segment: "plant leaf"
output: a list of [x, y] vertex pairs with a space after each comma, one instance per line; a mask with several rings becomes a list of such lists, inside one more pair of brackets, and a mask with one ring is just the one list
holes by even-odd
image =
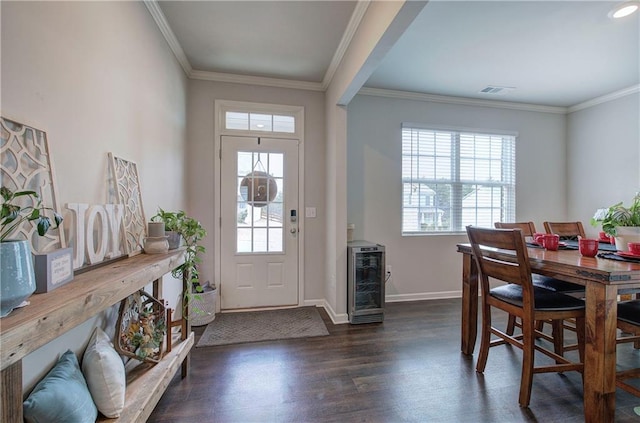
[[49, 218], [47, 217], [41, 217], [37, 224], [37, 229], [38, 233], [40, 236], [44, 236], [47, 232], [51, 226], [51, 222]]
[[39, 198], [39, 197], [36, 191], [26, 190], [24, 191], [20, 191], [13, 193], [13, 196], [14, 198], [27, 195], [35, 197], [36, 199]]
[[40, 210], [36, 208], [34, 208], [30, 215], [29, 214], [28, 220], [35, 220], [39, 218], [40, 216]]
[[53, 213], [54, 217], [54, 219], [56, 226], [54, 227], [58, 228], [62, 222], [63, 221], [63, 217], [59, 214], [55, 212]]

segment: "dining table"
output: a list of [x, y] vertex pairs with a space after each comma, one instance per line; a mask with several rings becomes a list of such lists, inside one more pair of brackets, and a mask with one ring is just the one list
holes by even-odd
[[[595, 257], [585, 257], [569, 243], [566, 247], [555, 251], [547, 250], [527, 242], [527, 252], [532, 272], [585, 286], [585, 348], [583, 377], [584, 421], [598, 423], [613, 422], [615, 418], [616, 384], [616, 351], [618, 291], [624, 289], [640, 289], [640, 260], [620, 256], [603, 244], [600, 253]], [[456, 250], [462, 254], [463, 263], [462, 274], [462, 297], [461, 350], [464, 355], [473, 355], [477, 333], [478, 307], [478, 269], [469, 243], [459, 243]], [[502, 258], [513, 256], [512, 252], [497, 250], [493, 253]]]

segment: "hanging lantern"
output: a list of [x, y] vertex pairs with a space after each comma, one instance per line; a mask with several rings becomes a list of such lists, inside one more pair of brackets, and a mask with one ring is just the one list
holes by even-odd
[[243, 178], [240, 184], [240, 192], [242, 197], [251, 206], [260, 208], [266, 206], [275, 199], [278, 189], [275, 179], [267, 173], [262, 171], [252, 171]]

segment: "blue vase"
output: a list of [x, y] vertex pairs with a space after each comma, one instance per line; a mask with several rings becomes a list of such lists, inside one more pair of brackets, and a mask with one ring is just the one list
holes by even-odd
[[35, 277], [31, 252], [29, 242], [25, 240], [5, 240], [0, 243], [0, 317], [4, 317], [25, 300], [32, 295], [36, 288]]

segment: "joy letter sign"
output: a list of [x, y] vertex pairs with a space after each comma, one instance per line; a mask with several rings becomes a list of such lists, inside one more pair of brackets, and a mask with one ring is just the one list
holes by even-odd
[[73, 214], [75, 223], [74, 270], [85, 265], [85, 257], [91, 265], [110, 258], [115, 258], [127, 253], [121, 251], [121, 231], [123, 224], [124, 204], [91, 205], [78, 203], [67, 203], [66, 208]]

